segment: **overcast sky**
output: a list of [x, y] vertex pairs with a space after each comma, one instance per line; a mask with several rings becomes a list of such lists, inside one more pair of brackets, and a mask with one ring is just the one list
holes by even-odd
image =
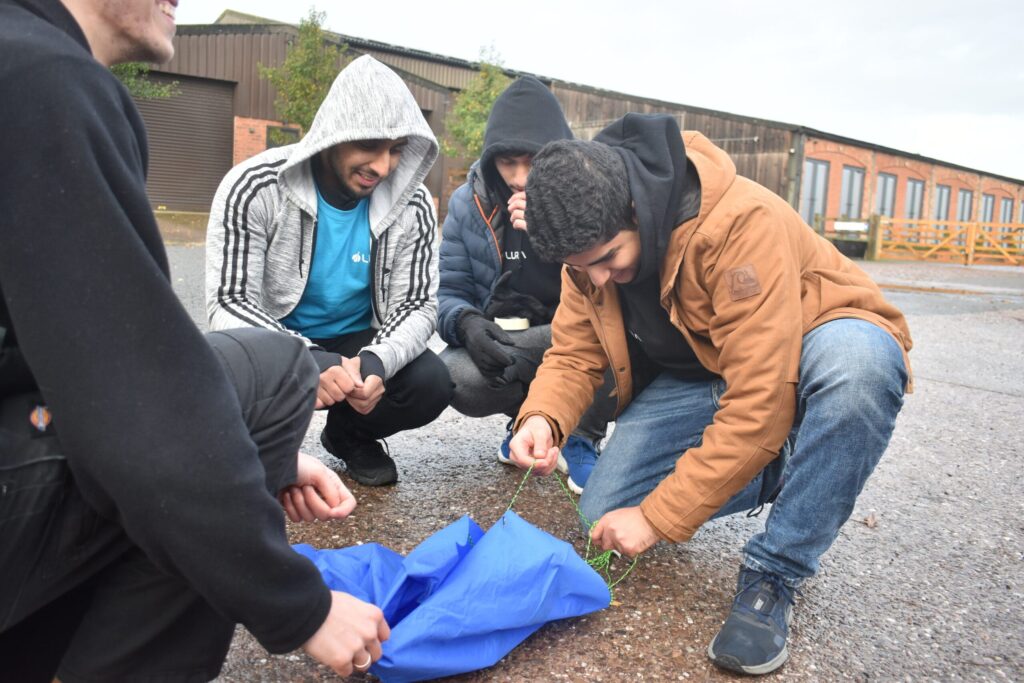
[[[1020, 0], [862, 0], [855, 2], [780, 0], [774, 2], [730, 0], [676, 1], [620, 0], [487, 2], [400, 0], [347, 3], [319, 1], [314, 6], [327, 13], [325, 27], [335, 32], [474, 61], [484, 48], [493, 50], [509, 68], [614, 91], [801, 125], [1024, 180], [1024, 3]], [[315, 3], [274, 0], [179, 0], [177, 23], [211, 23], [226, 8], [295, 24]]]

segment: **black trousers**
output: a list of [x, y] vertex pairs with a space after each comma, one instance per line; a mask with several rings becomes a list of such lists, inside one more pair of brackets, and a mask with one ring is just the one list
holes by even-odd
[[[369, 414], [363, 415], [354, 410], [346, 401], [329, 407], [325, 430], [332, 443], [336, 445], [370, 441], [390, 436], [399, 432], [421, 427], [435, 420], [450, 403], [454, 389], [447, 367], [433, 351], [428, 349], [386, 381], [384, 396]], [[328, 351], [348, 357], [357, 356], [360, 349], [370, 342], [377, 330], [370, 329], [331, 339], [314, 341]]]
[[[535, 325], [525, 330], [507, 332], [516, 345], [507, 350], [513, 355], [525, 357], [534, 369], [529, 377], [520, 377], [520, 381], [497, 384], [482, 374], [464, 347], [446, 347], [439, 356], [448, 368], [455, 386], [451, 406], [467, 417], [483, 417], [500, 414], [516, 418], [545, 353], [551, 345], [551, 325]], [[608, 423], [614, 420], [617, 407], [616, 386], [613, 374], [610, 367], [606, 372], [603, 384], [596, 390], [592, 404], [582, 416], [573, 434], [588, 439], [595, 444], [605, 437]]]
[[[116, 524], [97, 515], [80, 496], [56, 435], [36, 436], [26, 418], [35, 404], [34, 396], [5, 399], [0, 406], [0, 679], [27, 683], [52, 681], [57, 671], [64, 683], [80, 681], [208, 681], [219, 673], [236, 625], [219, 614], [185, 582], [156, 568]], [[273, 487], [290, 459], [295, 458], [312, 416], [312, 393], [295, 394], [295, 385], [314, 387], [318, 370], [301, 342], [289, 336], [259, 329], [240, 329], [208, 334], [208, 342], [221, 360], [237, 391], [245, 420], [267, 474], [268, 487]], [[59, 431], [59, 415], [53, 421]]]

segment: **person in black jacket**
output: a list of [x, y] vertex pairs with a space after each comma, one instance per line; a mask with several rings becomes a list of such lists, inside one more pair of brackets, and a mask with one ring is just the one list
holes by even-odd
[[127, 92], [106, 67], [122, 61], [164, 62], [173, 54], [175, 0], [0, 0], [0, 124], [7, 133], [0, 138], [0, 437], [0, 676], [11, 681], [90, 680], [209, 680], [220, 671], [236, 623], [243, 623], [271, 653], [303, 648], [342, 675], [370, 666], [389, 630], [378, 608], [326, 588], [314, 566], [288, 547], [281, 505], [294, 520], [342, 518], [355, 503], [336, 475], [298, 450], [314, 405], [318, 372], [300, 340], [259, 329], [201, 335], [170, 286], [167, 257], [145, 192], [147, 145], [143, 123]]
[[[516, 415], [544, 353], [551, 344], [551, 322], [558, 304], [561, 286], [561, 264], [542, 262], [533, 250], [522, 222], [511, 220], [525, 209], [525, 186], [534, 154], [546, 143], [573, 137], [557, 100], [541, 81], [528, 76], [516, 80], [496, 99], [488, 119], [481, 159], [471, 167], [466, 181], [450, 198], [440, 249], [439, 334], [449, 346], [441, 355], [456, 386], [451, 406], [467, 416]], [[592, 406], [563, 448], [559, 465], [569, 473], [569, 487], [581, 493], [597, 457], [597, 447], [615, 410], [613, 379], [609, 373]], [[508, 445], [512, 434], [508, 429], [497, 453], [500, 462], [510, 464]]]

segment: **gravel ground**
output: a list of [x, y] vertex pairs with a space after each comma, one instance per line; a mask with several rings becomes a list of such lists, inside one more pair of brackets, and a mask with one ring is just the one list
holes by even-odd
[[[1024, 462], [1024, 269], [884, 262], [862, 264], [907, 315], [914, 338], [915, 393], [908, 397], [891, 445], [834, 546], [823, 558], [821, 574], [806, 585], [797, 605], [790, 641], [791, 660], [768, 680], [998, 681], [1024, 679], [1024, 486], [1021, 475]], [[717, 681], [737, 678], [711, 667], [704, 651], [728, 611], [742, 544], [762, 522], [740, 516], [707, 524], [689, 544], [659, 545], [645, 555], [615, 595], [619, 604], [599, 613], [546, 626], [492, 668], [452, 679], [460, 681]], [[449, 409], [432, 425], [388, 440], [402, 477], [397, 486], [374, 490], [349, 482], [360, 503], [356, 513], [346, 522], [289, 526], [292, 540], [325, 548], [376, 541], [404, 554], [429, 534], [466, 513], [486, 528], [500, 516], [521, 478], [518, 471], [498, 464], [493, 457], [503, 433], [503, 419], [469, 420]], [[270, 656], [240, 628], [219, 681], [330, 681], [332, 674], [302, 654]], [[566, 496], [552, 480], [530, 480], [516, 505], [522, 517], [582, 548]], [[202, 248], [171, 247], [175, 286], [192, 315], [202, 324]], [[329, 459], [315, 440], [324, 418], [316, 415], [306, 440], [306, 451]]]

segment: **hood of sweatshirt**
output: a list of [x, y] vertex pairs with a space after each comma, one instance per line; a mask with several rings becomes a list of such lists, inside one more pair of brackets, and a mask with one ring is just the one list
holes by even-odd
[[498, 155], [508, 153], [535, 153], [548, 142], [564, 139], [572, 139], [573, 135], [557, 100], [548, 88], [535, 77], [525, 76], [516, 80], [495, 100], [485, 129], [484, 146], [479, 163], [479, 169], [488, 190], [489, 199], [503, 207], [511, 196], [511, 191], [496, 169], [494, 162]]
[[593, 139], [610, 146], [622, 157], [627, 170], [629, 186], [639, 230], [641, 251], [640, 269], [634, 282], [640, 282], [657, 273], [659, 264], [667, 251], [672, 232], [677, 226], [698, 215], [701, 207], [701, 182], [694, 165], [687, 158], [681, 131], [675, 119], [667, 115], [651, 115], [630, 113], [605, 128]]
[[309, 160], [321, 151], [341, 143], [360, 140], [408, 138], [408, 144], [395, 170], [379, 183], [371, 195], [369, 217], [374, 233], [379, 233], [394, 221], [405, 207], [426, 176], [438, 155], [438, 143], [408, 87], [396, 73], [372, 57], [365, 55], [353, 61], [338, 74], [306, 135], [292, 147], [288, 159], [279, 172], [279, 181], [283, 191], [294, 201], [311, 215], [316, 215], [316, 194]]

